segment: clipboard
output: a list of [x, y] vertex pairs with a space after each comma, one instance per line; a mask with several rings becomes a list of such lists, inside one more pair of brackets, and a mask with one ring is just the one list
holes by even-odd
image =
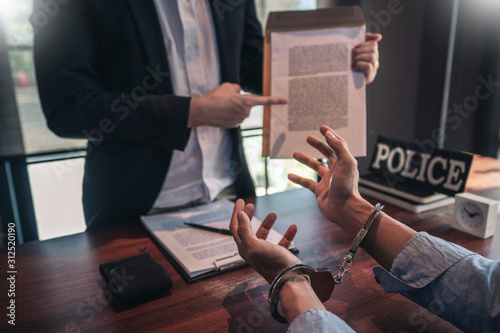
[[[228, 228], [234, 205], [230, 200], [222, 199], [211, 203], [173, 212], [145, 216], [141, 216], [142, 225], [153, 242], [170, 262], [187, 283], [190, 283], [244, 267], [249, 265], [238, 255], [237, 247], [232, 236], [212, 232], [186, 226], [183, 222], [194, 222], [222, 228]], [[269, 241], [276, 243], [282, 238], [281, 234], [272, 229], [268, 237]], [[253, 228], [258, 227], [261, 222], [254, 217], [252, 224]], [[289, 250], [293, 253], [298, 252], [293, 243]]]
[[[351, 28], [365, 26], [365, 21], [363, 15], [359, 6], [339, 6], [306, 11], [293, 11], [273, 12], [269, 13], [268, 19], [266, 24], [264, 40], [263, 71], [263, 96], [271, 96], [276, 93], [272, 91], [273, 74], [272, 63], [272, 34], [293, 32], [318, 31], [326, 29], [339, 28]], [[279, 153], [280, 147], [288, 137], [272, 126], [271, 115], [271, 110], [279, 110], [288, 106], [264, 106], [263, 119], [263, 135], [262, 156], [274, 158], [292, 158], [286, 153]], [[313, 156], [317, 153], [313, 150], [309, 151], [309, 147], [304, 143], [304, 148], [294, 148]], [[305, 142], [307, 135], [303, 129], [299, 142]], [[357, 121], [367, 121], [361, 115]], [[366, 154], [360, 149], [361, 153], [356, 153], [360, 156]], [[316, 134], [319, 126], [314, 128], [314, 135]], [[278, 95], [282, 97], [287, 97], [291, 103], [290, 96]], [[281, 119], [280, 123], [286, 122], [286, 119]], [[364, 84], [363, 86], [363, 104], [364, 102]], [[324, 123], [334, 128], [333, 124]], [[348, 140], [347, 141], [352, 142], [355, 140]]]
[[171, 263], [175, 270], [179, 273], [186, 283], [192, 283], [196, 282], [218, 275], [236, 270], [242, 268], [249, 266], [246, 262], [242, 262], [237, 264], [226, 264], [224, 265], [220, 264], [220, 260], [225, 259], [223, 258], [217, 259], [214, 263], [214, 269], [205, 273], [194, 276], [190, 276], [174, 257], [170, 254], [164, 244], [159, 240], [143, 225], [144, 229], [149, 235], [152, 241], [155, 245], [160, 251], [167, 259]]

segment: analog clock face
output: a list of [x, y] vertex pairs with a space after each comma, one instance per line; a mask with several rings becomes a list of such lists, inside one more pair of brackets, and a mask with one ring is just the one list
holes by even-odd
[[477, 229], [483, 225], [485, 218], [484, 214], [480, 207], [474, 202], [463, 202], [458, 209], [457, 216], [460, 223], [466, 228], [472, 230]]

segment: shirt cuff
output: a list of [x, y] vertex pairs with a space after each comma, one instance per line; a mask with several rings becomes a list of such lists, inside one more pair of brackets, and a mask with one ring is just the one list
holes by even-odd
[[373, 268], [376, 280], [386, 292], [403, 292], [421, 288], [426, 286], [458, 262], [468, 256], [476, 254], [460, 246], [432, 236], [425, 232], [419, 232], [411, 238], [399, 252], [394, 259], [390, 273], [378, 266]]
[[311, 309], [302, 313], [294, 319], [287, 329], [287, 333], [304, 332], [326, 333], [335, 332], [356, 332], [351, 328], [341, 319], [339, 317], [328, 311], [323, 309]]

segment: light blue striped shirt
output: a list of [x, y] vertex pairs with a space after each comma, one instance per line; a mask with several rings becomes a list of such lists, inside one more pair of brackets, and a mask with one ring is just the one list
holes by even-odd
[[[432, 236], [424, 232], [420, 232], [413, 237], [409, 241], [400, 251], [395, 258], [390, 273], [380, 267], [374, 267], [375, 277], [385, 292], [400, 293], [463, 330], [469, 332], [500, 332], [500, 261], [490, 260], [457, 245]], [[289, 332], [352, 332], [351, 328], [341, 319], [325, 310], [314, 309], [304, 312], [295, 319], [289, 327]], [[425, 320], [414, 320], [416, 331], [425, 330]], [[397, 331], [399, 327], [393, 327], [393, 331]], [[416, 314], [409, 314], [410, 317]]]

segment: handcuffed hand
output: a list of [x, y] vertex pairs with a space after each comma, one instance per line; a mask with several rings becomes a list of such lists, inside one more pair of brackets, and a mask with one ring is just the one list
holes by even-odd
[[254, 206], [250, 204], [245, 205], [243, 200], [239, 198], [235, 204], [230, 224], [230, 230], [237, 245], [240, 256], [244, 259], [270, 284], [279, 273], [290, 266], [302, 263], [299, 259], [288, 250], [296, 234], [297, 230], [296, 225], [291, 225], [277, 245], [266, 241], [266, 239], [276, 219], [276, 214], [270, 213], [266, 217], [255, 234], [251, 227], [251, 222], [254, 212]]
[[344, 139], [343, 139], [330, 128], [326, 126], [321, 126], [320, 131], [325, 137], [327, 144], [312, 135], [307, 138], [307, 142], [313, 147], [323, 154], [328, 160], [330, 166], [329, 168], [319, 161], [302, 153], [297, 152], [292, 155], [296, 160], [306, 165], [315, 171], [322, 178], [319, 183], [310, 179], [307, 179], [294, 174], [289, 174], [288, 178], [293, 182], [307, 188], [315, 194], [319, 208], [323, 215], [331, 221], [342, 226], [343, 221], [342, 216], [346, 209], [348, 201], [359, 200], [363, 200], [358, 190], [358, 183], [359, 175], [357, 167], [357, 161], [351, 154]]

